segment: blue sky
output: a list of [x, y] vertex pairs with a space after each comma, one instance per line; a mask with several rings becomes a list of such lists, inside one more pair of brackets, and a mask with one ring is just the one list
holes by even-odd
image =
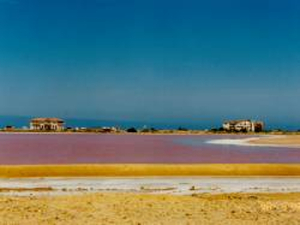
[[224, 119], [239, 118], [263, 119], [269, 124], [281, 126], [300, 127], [300, 106], [298, 98], [300, 94], [300, 2], [296, 0], [243, 0], [213, 1], [189, 0], [182, 1], [170, 0], [68, 0], [0, 0], [0, 115], [39, 116], [54, 116], [66, 118], [78, 118], [192, 124], [216, 125]]

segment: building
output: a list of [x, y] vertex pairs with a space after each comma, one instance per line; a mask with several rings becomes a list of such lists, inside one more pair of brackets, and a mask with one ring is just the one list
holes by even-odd
[[244, 132], [259, 132], [263, 130], [264, 128], [264, 123], [260, 121], [242, 120], [234, 120], [230, 121], [227, 121], [223, 123], [223, 129], [227, 131]]
[[106, 133], [117, 132], [120, 130], [118, 128], [114, 127], [102, 127], [100, 130], [100, 131]]
[[31, 130], [42, 131], [62, 131], [64, 128], [65, 123], [64, 122], [62, 119], [56, 118], [35, 118], [31, 120], [30, 124], [30, 128]]
[[8, 126], [5, 126], [4, 130], [7, 131], [14, 131], [15, 129], [15, 127], [10, 125], [6, 125]]

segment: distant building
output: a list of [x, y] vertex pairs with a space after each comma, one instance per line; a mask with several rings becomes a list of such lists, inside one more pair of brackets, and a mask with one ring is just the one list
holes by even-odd
[[62, 131], [64, 128], [64, 122], [62, 119], [56, 118], [35, 118], [31, 120], [30, 124], [30, 128], [31, 130], [44, 131]]
[[260, 121], [242, 120], [234, 120], [230, 121], [227, 121], [223, 123], [223, 129], [227, 131], [246, 132], [258, 132], [263, 131], [264, 127], [264, 123]]
[[119, 130], [115, 127], [103, 127], [99, 130], [102, 132], [107, 133], [113, 132], [117, 132]]
[[15, 129], [15, 127], [10, 125], [6, 125], [8, 126], [5, 126], [4, 130], [7, 131], [14, 131]]

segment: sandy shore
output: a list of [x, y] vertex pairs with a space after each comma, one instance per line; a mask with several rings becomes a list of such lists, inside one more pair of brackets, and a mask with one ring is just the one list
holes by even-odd
[[245, 137], [238, 139], [217, 139], [206, 142], [210, 144], [225, 145], [248, 146], [257, 147], [280, 147], [295, 148], [299, 148], [300, 150], [300, 135], [260, 135], [262, 136], [252, 137]]
[[300, 135], [278, 135], [274, 136], [270, 136], [254, 139], [249, 141], [249, 143], [254, 144], [269, 146], [273, 146], [288, 147], [293, 147], [300, 148]]
[[300, 177], [294, 177], [175, 177], [121, 178], [85, 178], [0, 178], [0, 224], [17, 224], [28, 225], [37, 224], [46, 225], [50, 224], [64, 225], [73, 224], [77, 225], [86, 224], [93, 225], [120, 224], [151, 225], [155, 224], [168, 225], [187, 225], [207, 225], [222, 224], [238, 225], [242, 224], [249, 225], [261, 225], [270, 224], [287, 225], [300, 224]]
[[158, 177], [136, 178], [85, 178], [0, 178], [0, 224], [46, 224], [78, 224], [117, 224], [140, 224], [183, 225], [187, 224], [194, 225], [232, 224], [261, 225], [270, 224], [291, 225], [300, 223], [300, 177]]
[[300, 164], [74, 164], [68, 165], [0, 165], [0, 177], [6, 178], [21, 177], [92, 177], [90, 176], [99, 177], [132, 177], [155, 176], [300, 176]]
[[91, 225], [95, 224], [150, 224], [174, 224], [179, 225], [184, 224], [206, 224], [229, 224], [234, 225], [247, 224], [274, 224], [287, 225], [300, 224], [300, 193], [280, 194], [223, 194], [219, 195], [201, 194], [186, 196], [165, 195], [108, 193], [99, 193], [95, 194], [72, 195], [62, 196], [0, 197], [0, 224], [20, 224], [24, 225], [39, 224], [87, 224]]

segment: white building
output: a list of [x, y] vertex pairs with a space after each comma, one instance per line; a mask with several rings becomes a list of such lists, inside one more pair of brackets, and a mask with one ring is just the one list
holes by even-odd
[[62, 131], [64, 128], [64, 122], [62, 119], [54, 118], [35, 118], [31, 120], [30, 124], [30, 128], [31, 130], [44, 131]]
[[247, 132], [258, 132], [263, 130], [264, 128], [264, 123], [260, 121], [242, 120], [233, 120], [231, 121], [227, 121], [223, 123], [223, 129], [227, 131], [231, 131], [242, 132], [242, 131]]

